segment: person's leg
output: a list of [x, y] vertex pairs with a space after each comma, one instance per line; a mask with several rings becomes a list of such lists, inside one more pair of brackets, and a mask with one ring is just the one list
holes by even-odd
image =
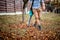
[[35, 21], [34, 25], [38, 24], [37, 23], [37, 19], [38, 18], [37, 14], [38, 16], [37, 11], [36, 9], [33, 9], [33, 12], [35, 17]]
[[22, 16], [22, 22], [24, 22], [25, 10], [27, 3], [28, 2], [24, 2], [23, 6], [23, 10], [22, 13], [23, 11]]
[[37, 16], [38, 16], [37, 20], [37, 24], [40, 25], [40, 11], [41, 10], [37, 9]]
[[30, 23], [32, 16], [29, 16], [28, 22], [27, 25], [30, 26]]
[[22, 15], [22, 24], [24, 21], [24, 10], [23, 8]]
[[24, 18], [25, 8], [25, 4], [23, 4], [23, 8], [22, 15], [22, 24], [24, 22]]
[[40, 20], [41, 18], [40, 19], [41, 15], [42, 10], [40, 9], [37, 10], [38, 14], [37, 23], [37, 27], [40, 31], [41, 29], [41, 22]]
[[30, 26], [30, 22], [32, 18], [33, 14], [33, 11], [31, 10], [30, 9], [28, 21], [27, 25]]
[[33, 10], [35, 17], [35, 23], [38, 29], [40, 30], [41, 29], [40, 22], [40, 11], [36, 9], [33, 9]]

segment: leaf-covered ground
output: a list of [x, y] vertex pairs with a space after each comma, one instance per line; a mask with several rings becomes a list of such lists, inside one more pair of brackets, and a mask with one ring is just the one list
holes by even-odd
[[[11, 17], [10, 16], [6, 16], [6, 17], [5, 16], [3, 17], [3, 16], [0, 16], [0, 40], [60, 40], [60, 14], [48, 13], [47, 14], [41, 14], [41, 26], [42, 26], [42, 30], [39, 31], [39, 30], [34, 27], [32, 25], [29, 27], [26, 24], [28, 20], [27, 20], [29, 16], [28, 16], [28, 14], [25, 15], [25, 23], [23, 23], [21, 22], [21, 15], [20, 16], [17, 15], [17, 16], [15, 15], [15, 19], [14, 16]], [[34, 16], [32, 17], [31, 24], [34, 22]], [[17, 21], [19, 21], [18, 23]], [[19, 17], [17, 18], [17, 17]], [[3, 20], [3, 19], [5, 19]], [[5, 17], [5, 18], [4, 17]], [[8, 19], [7, 18], [8, 18]], [[19, 18], [20, 18], [20, 19]], [[18, 19], [19, 19], [19, 20]], [[7, 20], [7, 21], [6, 21]]]

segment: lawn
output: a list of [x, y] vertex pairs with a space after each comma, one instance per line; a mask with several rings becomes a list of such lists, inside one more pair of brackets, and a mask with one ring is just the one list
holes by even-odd
[[[7, 40], [60, 40], [60, 14], [52, 13], [48, 13], [44, 14], [45, 13], [41, 14], [41, 18], [40, 23], [41, 21], [42, 30], [40, 30], [40, 31], [31, 25], [30, 27], [27, 27], [26, 23], [27, 23], [29, 16], [28, 14], [25, 14], [25, 22], [23, 23], [21, 22], [22, 18], [22, 17], [23, 16], [19, 15], [10, 16], [12, 15], [8, 16], [4, 15], [6, 16], [0, 16], [0, 39], [4, 40], [2, 39]], [[31, 24], [34, 23], [34, 17], [33, 15], [31, 22]]]
[[[51, 13], [43, 14], [45, 13], [41, 14], [41, 20], [40, 21], [43, 29], [52, 29], [59, 28], [60, 26], [60, 14]], [[25, 15], [26, 18], [25, 17], [25, 22], [29, 21], [27, 19], [29, 16]], [[34, 23], [34, 19], [35, 19], [33, 15], [31, 22], [32, 23]]]

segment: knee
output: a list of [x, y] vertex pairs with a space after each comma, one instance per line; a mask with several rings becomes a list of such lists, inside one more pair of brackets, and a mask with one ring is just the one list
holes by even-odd
[[39, 20], [40, 20], [40, 17], [37, 17], [34, 19]]

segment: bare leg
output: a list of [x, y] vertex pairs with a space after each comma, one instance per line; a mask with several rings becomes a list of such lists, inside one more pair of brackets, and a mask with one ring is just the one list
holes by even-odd
[[34, 9], [33, 10], [35, 17], [35, 22], [36, 24], [38, 29], [40, 30], [41, 29], [40, 24], [40, 10]]
[[34, 9], [33, 10], [35, 18], [35, 23], [40, 24], [40, 12], [38, 10]]

